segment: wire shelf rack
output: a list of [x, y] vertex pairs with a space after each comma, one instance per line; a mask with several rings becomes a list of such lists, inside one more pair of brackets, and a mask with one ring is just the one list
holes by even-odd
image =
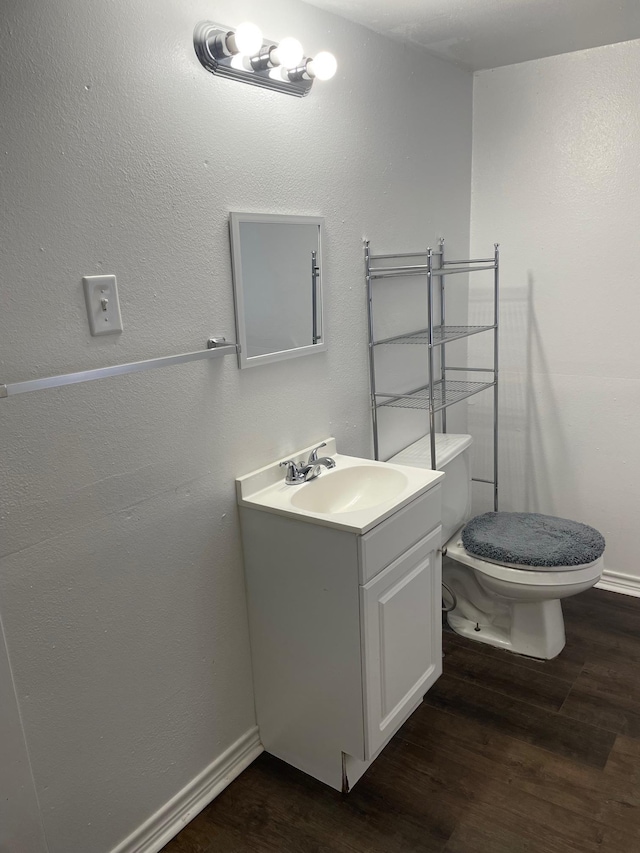
[[[438, 346], [483, 332], [495, 329], [495, 325], [475, 326], [451, 325], [443, 326], [439, 325], [433, 327], [433, 345]], [[423, 329], [413, 332], [394, 336], [374, 341], [372, 345], [403, 344], [429, 345], [429, 329]]]
[[[483, 382], [454, 380], [445, 380], [434, 385], [433, 392], [433, 412], [438, 412], [449, 406], [494, 386], [496, 381]], [[376, 392], [376, 398], [390, 398], [385, 400], [376, 400], [377, 407], [395, 407], [430, 411], [430, 404], [429, 385], [424, 387], [403, 395], [385, 393], [381, 392]]]
[[[436, 469], [436, 431], [447, 434], [447, 411], [449, 407], [489, 388], [493, 388], [493, 478], [479, 480], [493, 485], [494, 510], [498, 510], [498, 400], [499, 244], [495, 242], [493, 257], [452, 260], [446, 259], [444, 241], [441, 237], [436, 251], [430, 248], [424, 253], [372, 254], [369, 242], [365, 240], [365, 279], [367, 294], [371, 406], [375, 458], [380, 459], [380, 449], [378, 412], [383, 408], [423, 410], [427, 414], [431, 469]], [[375, 339], [374, 296], [383, 287], [397, 287], [400, 296], [403, 284], [392, 280], [404, 276], [424, 277], [426, 287], [424, 292], [427, 328]], [[445, 283], [449, 275], [486, 271], [493, 271], [493, 321], [491, 325], [452, 325], [447, 323]], [[377, 390], [376, 359], [379, 355], [378, 346], [387, 344], [422, 345], [425, 351], [423, 385], [419, 388], [388, 393]], [[480, 366], [451, 365], [447, 343], [489, 331], [493, 338], [493, 367], [488, 369]], [[486, 381], [468, 381], [448, 378], [454, 372], [457, 377], [468, 373], [488, 375], [478, 377]], [[403, 384], [401, 367], [397, 363], [392, 373], [399, 384]], [[375, 262], [380, 259], [390, 262], [408, 258], [410, 262], [378, 266]], [[390, 279], [390, 285], [376, 284], [375, 279]]]

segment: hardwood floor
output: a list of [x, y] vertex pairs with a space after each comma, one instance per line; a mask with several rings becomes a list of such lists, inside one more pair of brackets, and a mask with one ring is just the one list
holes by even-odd
[[162, 850], [166, 853], [413, 853], [640, 853], [640, 599], [593, 589], [563, 603], [568, 644], [556, 661], [538, 662], [478, 644], [444, 631], [444, 675], [349, 795], [343, 796], [265, 753]]

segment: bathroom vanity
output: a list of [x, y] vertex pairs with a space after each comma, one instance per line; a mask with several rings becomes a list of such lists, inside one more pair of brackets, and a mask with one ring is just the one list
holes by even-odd
[[[348, 792], [421, 700], [442, 671], [441, 634], [441, 473], [337, 455], [334, 439], [327, 439], [326, 453], [336, 461], [336, 467], [301, 485], [287, 485], [279, 462], [237, 479], [245, 563], [257, 718], [262, 742], [267, 751], [340, 791]], [[312, 447], [293, 455], [295, 459], [306, 458]]]

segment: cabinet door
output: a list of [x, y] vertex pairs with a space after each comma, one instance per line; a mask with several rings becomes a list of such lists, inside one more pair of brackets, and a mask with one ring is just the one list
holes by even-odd
[[442, 671], [441, 574], [441, 527], [412, 547], [361, 589], [361, 600], [365, 713], [365, 760], [374, 757], [410, 714]]

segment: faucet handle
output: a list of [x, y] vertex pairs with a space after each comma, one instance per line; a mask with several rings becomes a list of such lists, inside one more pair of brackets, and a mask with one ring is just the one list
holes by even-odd
[[317, 457], [318, 450], [326, 446], [326, 442], [323, 442], [311, 451], [308, 460], [307, 464], [310, 465], [317, 461], [318, 455]]
[[287, 467], [285, 479], [286, 484], [296, 484], [302, 481], [304, 477], [302, 475], [297, 463], [293, 460], [279, 462], [279, 467]]

